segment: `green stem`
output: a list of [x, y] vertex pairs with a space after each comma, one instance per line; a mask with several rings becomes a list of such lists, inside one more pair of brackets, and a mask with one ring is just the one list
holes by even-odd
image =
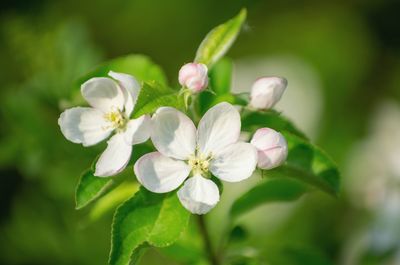
[[218, 265], [220, 264], [218, 259], [216, 255], [213, 250], [210, 238], [207, 229], [203, 215], [198, 215], [198, 224], [200, 232], [203, 238], [205, 249], [208, 255], [209, 260], [212, 265]]

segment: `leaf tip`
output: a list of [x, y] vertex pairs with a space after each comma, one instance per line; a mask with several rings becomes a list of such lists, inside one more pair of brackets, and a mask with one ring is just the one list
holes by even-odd
[[84, 205], [82, 205], [76, 202], [75, 205], [75, 210], [79, 210], [83, 208]]
[[243, 22], [246, 18], [247, 16], [247, 8], [242, 8], [239, 13], [238, 16]]

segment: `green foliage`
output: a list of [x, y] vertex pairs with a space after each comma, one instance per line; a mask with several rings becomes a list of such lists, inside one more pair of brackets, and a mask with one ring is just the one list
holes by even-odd
[[269, 176], [284, 176], [298, 179], [306, 183], [314, 186], [330, 194], [335, 195], [339, 194], [340, 176], [337, 166], [327, 154], [319, 148], [309, 142], [303, 133], [299, 130], [287, 119], [275, 111], [259, 112], [254, 112], [248, 111], [242, 114], [242, 129], [253, 133], [257, 128], [268, 127], [274, 129], [282, 133], [287, 141], [289, 150], [287, 161], [284, 165], [276, 169], [264, 171], [262, 175]]
[[215, 94], [219, 95], [228, 94], [230, 93], [233, 67], [233, 63], [231, 59], [225, 57], [218, 61], [212, 69], [209, 75], [210, 75], [210, 83], [209, 85]]
[[175, 192], [167, 194], [158, 194], [150, 192], [142, 187], [135, 195], [120, 206], [117, 210], [114, 217], [112, 231], [112, 245], [109, 263], [111, 265], [126, 265], [130, 263], [131, 257], [135, 258], [138, 247], [145, 243], [152, 246], [161, 247], [165, 247], [175, 242], [186, 227], [188, 223], [190, 214], [183, 207], [180, 203]]
[[212, 106], [222, 101], [225, 101], [233, 103], [234, 99], [230, 93], [233, 63], [231, 59], [224, 57], [216, 63], [212, 69], [209, 74], [209, 86], [212, 91], [206, 91], [200, 94], [198, 98], [199, 112], [203, 114]]
[[289, 151], [287, 161], [285, 165], [276, 169], [264, 172], [266, 176], [286, 176], [298, 179], [304, 182], [314, 186], [332, 195], [338, 195], [340, 188], [340, 174], [336, 165], [328, 155], [324, 151], [295, 135], [286, 132], [282, 132], [288, 143]]
[[296, 200], [308, 190], [306, 186], [299, 181], [293, 179], [285, 178], [275, 178], [271, 179], [263, 179], [263, 181], [259, 183], [237, 199], [232, 206], [230, 211], [230, 215], [235, 218], [262, 204], [270, 202], [275, 202], [279, 201], [284, 202]]
[[189, 222], [189, 224], [185, 230], [179, 238], [175, 243], [167, 247], [159, 249], [164, 255], [171, 257], [180, 264], [192, 264], [194, 265], [207, 264], [207, 254], [203, 247], [203, 239], [199, 233], [198, 228], [198, 221], [196, 218], [192, 218]]
[[210, 68], [224, 55], [233, 43], [237, 37], [246, 18], [247, 13], [246, 9], [242, 9], [238, 15], [232, 19], [223, 24], [216, 27], [211, 31], [210, 31], [200, 45], [196, 53], [195, 61], [205, 64]]
[[178, 94], [178, 92], [162, 84], [155, 81], [143, 82], [143, 84], [133, 113], [134, 118], [139, 117], [144, 114], [149, 114], [154, 112], [160, 107], [165, 106], [169, 106], [174, 107], [178, 109], [183, 109], [184, 107], [183, 97]]
[[89, 216], [89, 221], [95, 221], [114, 210], [122, 203], [125, 201], [138, 191], [139, 187], [139, 184], [135, 182], [124, 182], [97, 200], [94, 204], [90, 211]]
[[102, 178], [94, 176], [94, 171], [92, 168], [85, 171], [81, 176], [79, 181], [77, 185], [75, 196], [76, 205], [76, 209], [80, 209], [87, 205], [91, 202], [97, 198], [112, 186], [113, 180], [112, 178]]
[[299, 130], [291, 121], [279, 113], [273, 110], [269, 110], [264, 112], [260, 111], [249, 111], [245, 110], [242, 115], [242, 129], [248, 131], [253, 132], [257, 129], [263, 127], [268, 127], [280, 132], [285, 131], [293, 134], [303, 139], [307, 139], [304, 133]]
[[108, 77], [108, 71], [120, 72], [132, 75], [139, 81], [150, 81], [154, 80], [162, 84], [167, 85], [167, 79], [162, 69], [157, 65], [148, 57], [144, 55], [134, 54], [129, 55], [117, 58], [104, 63], [98, 66], [94, 69], [77, 80], [77, 86], [79, 87], [84, 82], [93, 77], [102, 77], [100, 76]]
[[[97, 177], [93, 175], [95, 171], [96, 158], [89, 169], [82, 174], [76, 187], [75, 193], [76, 209], [80, 209], [86, 206], [105, 194], [117, 186], [123, 181], [128, 178], [132, 178], [133, 171], [130, 167], [136, 160], [144, 154], [153, 151], [153, 148], [149, 145], [145, 144], [135, 145], [131, 160], [128, 164], [127, 168], [117, 176], [105, 177]], [[95, 206], [94, 212], [94, 216], [98, 216], [100, 212], [104, 212], [104, 209], [100, 210], [99, 208], [105, 208], [105, 205], [114, 205], [116, 200], [122, 202], [121, 199], [127, 199], [123, 196], [126, 192], [126, 189], [131, 190], [133, 188], [125, 187], [120, 187], [119, 192], [123, 194], [110, 195], [108, 199]], [[130, 186], [131, 184], [127, 184], [124, 186]]]

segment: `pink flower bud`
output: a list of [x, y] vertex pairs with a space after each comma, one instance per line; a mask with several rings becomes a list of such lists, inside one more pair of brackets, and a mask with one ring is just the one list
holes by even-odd
[[192, 92], [197, 93], [203, 91], [208, 85], [208, 77], [207, 75], [208, 69], [206, 65], [199, 63], [190, 63], [183, 65], [179, 72], [179, 82], [182, 86], [187, 88], [191, 90]]
[[257, 109], [269, 109], [273, 107], [280, 99], [284, 91], [287, 86], [287, 80], [283, 78], [277, 77], [263, 77], [256, 80], [253, 85], [251, 89], [250, 102], [250, 106]]
[[262, 128], [257, 130], [252, 139], [250, 143], [255, 146], [258, 151], [258, 167], [262, 169], [271, 169], [276, 167], [282, 164], [286, 160], [288, 151], [287, 143], [284, 137], [278, 132], [272, 129], [268, 128]]

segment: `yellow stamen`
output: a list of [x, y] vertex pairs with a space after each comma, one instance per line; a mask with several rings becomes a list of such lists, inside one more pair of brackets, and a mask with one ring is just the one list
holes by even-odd
[[192, 169], [193, 175], [195, 175], [199, 174], [205, 177], [206, 176], [208, 175], [209, 171], [210, 161], [212, 158], [212, 156], [210, 155], [206, 156], [208, 155], [200, 154], [201, 155], [196, 154], [198, 155], [193, 155], [189, 158], [188, 163], [189, 165]]
[[124, 129], [126, 125], [127, 121], [122, 112], [118, 110], [116, 111], [112, 111], [108, 113], [105, 114], [104, 117], [106, 120], [112, 123], [112, 127], [116, 129]]

